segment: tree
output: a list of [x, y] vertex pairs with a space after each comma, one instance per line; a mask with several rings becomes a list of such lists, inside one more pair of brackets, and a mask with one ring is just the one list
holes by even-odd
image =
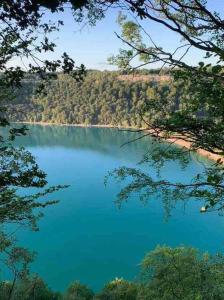
[[188, 247], [180, 247], [172, 248], [165, 246], [157, 246], [157, 248], [147, 254], [141, 263], [141, 272], [138, 281], [128, 281], [122, 278], [117, 278], [105, 284], [101, 291], [96, 294], [86, 286], [78, 282], [73, 282], [63, 294], [53, 292], [44, 282], [39, 276], [27, 276], [22, 279], [17, 281], [13, 290], [13, 294], [11, 294], [13, 282], [0, 282], [0, 296], [2, 300], [10, 299], [15, 300], [63, 300], [158, 300], [214, 300], [212, 299], [222, 300], [224, 296], [224, 281], [223, 277], [224, 265], [224, 259], [223, 255], [210, 255], [207, 253], [202, 254], [198, 250]]
[[[160, 61], [172, 68], [172, 75], [178, 83], [181, 94], [180, 104], [176, 110], [176, 99], [161, 99], [161, 103], [147, 103], [145, 109], [149, 114], [146, 124], [155, 138], [159, 141], [171, 136], [175, 139], [180, 138], [191, 143], [191, 150], [202, 148], [223, 156], [223, 117], [223, 69], [222, 64], [224, 55], [223, 50], [223, 21], [221, 17], [208, 9], [204, 0], [167, 0], [137, 1], [127, 0], [128, 9], [141, 18], [152, 20], [177, 33], [186, 41], [186, 45], [181, 45], [181, 49], [185, 49], [185, 53], [178, 59], [171, 53], [165, 51], [153, 43], [149, 46], [144, 44], [140, 34], [142, 30], [138, 23], [126, 22], [125, 18], [120, 18], [120, 23], [123, 28], [123, 35], [120, 37], [130, 49], [121, 51], [117, 61], [128, 67], [133, 57], [139, 55], [144, 64]], [[36, 200], [61, 187], [50, 188], [35, 195], [21, 197], [16, 191], [17, 187], [28, 188], [32, 187], [43, 188], [46, 184], [46, 176], [38, 167], [33, 157], [23, 149], [19, 150], [14, 148], [11, 142], [15, 137], [26, 134], [26, 127], [17, 128], [11, 127], [6, 116], [6, 106], [16, 89], [20, 88], [22, 80], [27, 80], [26, 73], [40, 80], [39, 90], [43, 90], [42, 80], [47, 81], [55, 78], [56, 72], [71, 73], [76, 80], [82, 79], [85, 72], [84, 67], [75, 68], [75, 63], [65, 52], [60, 60], [52, 61], [40, 59], [40, 54], [54, 51], [55, 45], [48, 37], [54, 30], [58, 30], [64, 23], [59, 19], [57, 24], [43, 23], [42, 19], [45, 9], [53, 13], [64, 10], [64, 4], [69, 4], [76, 17], [80, 18], [87, 12], [90, 22], [94, 22], [98, 18], [103, 17], [105, 5], [117, 5], [120, 1], [68, 1], [58, 0], [52, 1], [34, 0], [16, 1], [11, 0], [0, 2], [0, 20], [2, 29], [0, 33], [0, 67], [1, 71], [0, 86], [2, 103], [0, 125], [8, 129], [7, 137], [1, 135], [1, 162], [0, 201], [1, 222], [14, 222], [32, 225], [35, 229], [37, 217], [32, 209], [41, 208], [54, 202], [44, 202]], [[206, 168], [204, 173], [197, 175], [194, 182], [185, 185], [162, 180], [156, 181], [142, 172], [125, 168], [117, 170], [114, 174], [124, 178], [128, 175], [133, 176], [134, 182], [121, 194], [122, 198], [132, 192], [146, 187], [146, 195], [161, 190], [162, 194], [167, 195], [169, 191], [176, 198], [193, 196], [206, 201], [206, 209], [223, 210], [223, 193], [224, 188], [223, 179], [224, 170], [220, 159], [213, 167]], [[18, 274], [23, 276], [28, 264], [31, 260], [29, 254], [21, 248], [12, 247], [8, 237], [2, 234], [2, 253], [8, 255], [9, 266], [13, 266], [16, 281]], [[218, 60], [215, 65], [203, 62], [195, 67], [186, 64], [182, 59], [192, 46], [205, 52], [205, 60], [213, 57]], [[161, 164], [161, 159], [183, 158], [183, 152], [169, 148], [164, 152], [162, 147], [154, 149], [152, 156], [155, 162]], [[26, 72], [19, 66], [10, 67], [10, 61], [16, 58], [30, 58]], [[218, 273], [213, 273], [211, 268], [208, 273], [219, 279], [218, 275], [222, 272], [222, 268], [217, 267]], [[43, 40], [38, 40], [38, 34], [41, 30], [43, 34]], [[14, 265], [21, 264], [22, 260], [22, 270], [15, 269]], [[14, 291], [14, 283], [10, 288], [10, 299]], [[11, 253], [5, 252], [7, 247], [11, 247]], [[144, 161], [148, 162], [150, 157], [145, 157]], [[192, 296], [201, 297], [200, 293]], [[152, 111], [154, 118], [150, 118]], [[90, 120], [87, 114], [86, 121]], [[61, 113], [60, 118], [65, 116]]]
[[178, 299], [185, 300], [195, 299], [196, 300], [204, 299], [208, 300], [217, 299], [223, 299], [224, 295], [223, 267], [224, 269], [223, 256], [219, 255], [211, 256], [208, 254], [201, 255], [195, 248], [182, 247], [172, 248], [164, 246], [157, 246], [157, 248], [146, 255], [142, 262], [142, 270], [143, 282], [138, 295], [137, 299], [170, 300]]
[[96, 299], [103, 300], [136, 300], [137, 298], [138, 288], [137, 284], [121, 279], [116, 278], [116, 279], [112, 281], [105, 285], [105, 286], [101, 292], [96, 298]]
[[[89, 71], [82, 83], [74, 81], [71, 77], [63, 75], [59, 75], [57, 79], [46, 84], [43, 92], [33, 96], [33, 90], [38, 82], [31, 82], [25, 83], [17, 94], [16, 101], [9, 106], [7, 112], [8, 118], [12, 121], [35, 121], [37, 119], [42, 122], [55, 123], [59, 122], [63, 123], [78, 124], [84, 124], [85, 122], [89, 124], [96, 124], [120, 126], [125, 124], [129, 126], [135, 127], [140, 124], [136, 121], [143, 106], [145, 99], [152, 98], [148, 91], [151, 87], [152, 90], [157, 89], [156, 96], [160, 97], [164, 96], [163, 90], [170, 92], [169, 86], [165, 83], [159, 83], [153, 88], [153, 82], [143, 83], [140, 81], [127, 81], [121, 80], [117, 72], [100, 71]], [[27, 95], [23, 96], [25, 90]]]
[[65, 293], [64, 298], [62, 299], [69, 300], [92, 300], [94, 296], [94, 294], [87, 286], [83, 285], [82, 284], [78, 282], [75, 282], [71, 284]]
[[[33, 208], [43, 207], [56, 202], [37, 202], [38, 198], [45, 196], [48, 193], [57, 190], [60, 186], [50, 188], [35, 195], [23, 196], [19, 196], [16, 192], [16, 188], [29, 188], [31, 187], [42, 188], [47, 185], [46, 174], [39, 169], [32, 155], [23, 148], [18, 149], [14, 148], [11, 142], [17, 137], [26, 134], [27, 128], [24, 126], [17, 128], [11, 127], [7, 117], [7, 106], [10, 100], [13, 100], [16, 91], [21, 88], [22, 81], [28, 80], [27, 73], [31, 74], [31, 79], [39, 80], [39, 85], [36, 89], [43, 90], [43, 82], [55, 78], [56, 74], [55, 72], [59, 70], [64, 73], [73, 75], [71, 76], [77, 80], [81, 80], [85, 72], [83, 64], [80, 68], [75, 67], [75, 63], [65, 52], [62, 56], [62, 60], [52, 61], [40, 59], [40, 54], [53, 51], [56, 45], [50, 41], [48, 36], [54, 31], [59, 29], [63, 22], [58, 19], [58, 24], [47, 23], [42, 20], [45, 13], [43, 9], [53, 12], [64, 11], [64, 3], [70, 3], [72, 10], [81, 12], [84, 7], [89, 7], [88, 1], [49, 1], [27, 0], [25, 1], [1, 1], [0, 8], [0, 19], [1, 25], [0, 40], [1, 44], [0, 51], [0, 68], [1, 72], [0, 81], [0, 99], [1, 103], [0, 112], [0, 126], [6, 127], [6, 134], [0, 136], [0, 160], [1, 164], [0, 183], [0, 222], [22, 222], [31, 224], [35, 226], [36, 217], [33, 213]], [[23, 60], [25, 58], [29, 60], [25, 71], [21, 66], [9, 67], [11, 60], [16, 58]], [[43, 35], [43, 40], [39, 39], [40, 31]]]
[[[203, 200], [207, 211], [216, 210], [223, 211], [224, 189], [224, 168], [223, 164], [224, 148], [224, 71], [223, 67], [224, 55], [223, 35], [224, 31], [224, 22], [220, 13], [208, 8], [207, 0], [168, 0], [136, 1], [128, 0], [120, 9], [131, 11], [135, 17], [134, 21], [128, 20], [126, 16], [120, 15], [119, 20], [122, 30], [121, 35], [117, 35], [124, 43], [126, 48], [120, 50], [119, 54], [110, 58], [110, 62], [123, 69], [132, 70], [136, 68], [132, 66], [133, 58], [139, 57], [141, 63], [137, 68], [161, 61], [161, 71], [164, 66], [169, 66], [170, 74], [173, 78], [171, 82], [178, 91], [179, 97], [167, 97], [147, 102], [143, 111], [149, 113], [147, 118], [142, 117], [149, 130], [148, 134], [154, 137], [159, 143], [170, 138], [169, 145], [173, 144], [177, 139], [188, 143], [189, 148], [188, 152], [200, 149], [219, 155], [216, 162], [211, 166], [205, 167], [204, 172], [198, 174], [188, 184], [174, 183], [167, 180], [160, 180], [156, 181], [149, 175], [143, 173], [139, 170], [124, 167], [116, 170], [113, 174], [115, 178], [125, 179], [128, 175], [133, 178], [133, 182], [124, 189], [118, 196], [120, 201], [127, 199], [130, 193], [142, 191], [145, 198], [158, 191], [163, 197], [169, 195], [168, 199], [178, 200], [192, 197]], [[179, 47], [172, 53], [168, 52], [154, 42], [149, 33], [142, 27], [138, 18], [153, 21], [161, 25], [166, 29], [176, 33], [182, 40]], [[164, 160], [177, 159], [181, 160], [186, 159], [186, 150], [175, 150], [168, 145], [165, 151], [163, 147], [155, 147], [151, 153], [144, 158], [144, 162], [152, 163], [153, 160], [161, 170]], [[195, 66], [185, 63], [184, 58], [192, 48], [201, 50], [205, 59]], [[149, 46], [145, 43], [145, 35], [150, 42]], [[117, 5], [121, 2], [114, 0], [112, 4]]]
[[[76, 67], [74, 61], [65, 52], [60, 59], [53, 61], [46, 59], [41, 59], [42, 55], [54, 51], [56, 45], [50, 40], [50, 34], [54, 31], [59, 30], [63, 23], [60, 19], [55, 23], [43, 21], [43, 19], [47, 12], [55, 13], [64, 11], [64, 5], [68, 4], [73, 12], [75, 17], [80, 18], [87, 9], [90, 22], [93, 22], [98, 15], [100, 18], [100, 11], [89, 2], [84, 0], [76, 1], [55, 0], [51, 1], [35, 0], [29, 0], [19, 1], [15, 0], [5, 1], [0, 1], [0, 22], [1, 26], [0, 33], [0, 99], [1, 103], [0, 108], [0, 126], [5, 128], [5, 133], [0, 135], [0, 224], [11, 223], [30, 225], [33, 229], [37, 229], [37, 221], [41, 214], [36, 212], [48, 205], [56, 203], [56, 201], [42, 201], [45, 195], [58, 190], [61, 186], [46, 188], [47, 181], [45, 173], [40, 170], [33, 156], [23, 148], [18, 149], [13, 146], [12, 142], [15, 138], [26, 134], [27, 129], [25, 126], [19, 127], [11, 126], [7, 117], [7, 107], [10, 101], [14, 99], [15, 92], [19, 89], [24, 81], [36, 79], [38, 82], [37, 92], [43, 90], [45, 82], [54, 79], [59, 71], [66, 74], [70, 74], [75, 80], [81, 80], [85, 74], [85, 69], [83, 65]], [[11, 298], [15, 286], [15, 282], [19, 277], [26, 276], [28, 265], [31, 261], [29, 252], [25, 249], [14, 246], [12, 238], [1, 231], [1, 242], [0, 253], [2, 261], [12, 270], [14, 281], [10, 290], [9, 300]], [[26, 190], [30, 188], [45, 188], [38, 193], [22, 196], [16, 190], [22, 188]], [[16, 60], [21, 60], [23, 67], [15, 64]], [[31, 77], [27, 78], [28, 73]]]
[[12, 278], [12, 282], [8, 283], [3, 282], [1, 283], [0, 292], [1, 299], [13, 299], [16, 286], [18, 280], [20, 280], [28, 275], [29, 271], [28, 270], [29, 265], [33, 260], [34, 255], [26, 249], [21, 247], [17, 247], [14, 242], [12, 237], [6, 236], [8, 235], [0, 231], [0, 245], [1, 263], [7, 267], [11, 273]]
[[[0, 295], [2, 300], [6, 300], [10, 299], [15, 300], [62, 300], [62, 296], [60, 293], [56, 293], [50, 290], [46, 284], [42, 279], [37, 276], [28, 276], [30, 277], [25, 277], [20, 280], [17, 281], [13, 289], [12, 288], [12, 283], [10, 282], [1, 282], [0, 287]], [[10, 293], [12, 289], [13, 293]]]

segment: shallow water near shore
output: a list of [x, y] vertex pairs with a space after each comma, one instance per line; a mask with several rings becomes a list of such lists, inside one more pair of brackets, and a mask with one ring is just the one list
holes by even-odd
[[[44, 217], [39, 222], [40, 231], [34, 233], [27, 230], [19, 230], [17, 234], [20, 244], [33, 250], [38, 253], [35, 261], [32, 265], [32, 270], [40, 275], [52, 289], [63, 291], [73, 280], [78, 280], [96, 290], [100, 289], [106, 282], [117, 277], [122, 277], [126, 279], [136, 279], [139, 273], [139, 264], [146, 253], [155, 248], [157, 244], [173, 246], [184, 245], [196, 247], [203, 251], [216, 252], [224, 252], [224, 217], [219, 216], [215, 213], [203, 214], [199, 212], [202, 203], [190, 200], [184, 209], [183, 204], [178, 204], [172, 212], [170, 217], [166, 219], [162, 202], [151, 197], [146, 205], [140, 202], [137, 195], [132, 196], [119, 210], [114, 203], [117, 194], [122, 186], [111, 180], [105, 188], [104, 178], [108, 171], [120, 166], [134, 167], [146, 151], [150, 150], [151, 139], [146, 137], [134, 143], [129, 143], [124, 147], [120, 147], [123, 143], [136, 138], [138, 133], [106, 128], [80, 128], [64, 126], [52, 126], [30, 125], [30, 131], [27, 136], [17, 139], [16, 145], [25, 146], [34, 154], [40, 166], [48, 175], [49, 185], [64, 184], [70, 184], [69, 188], [59, 191], [48, 199], [60, 199], [59, 204], [46, 208]], [[201, 161], [209, 165], [210, 161], [193, 154], [186, 169], [182, 171], [177, 162], [170, 162], [164, 167], [163, 175], [167, 178], [181, 182], [188, 182], [192, 176], [198, 173], [202, 168]], [[156, 176], [156, 170], [142, 166], [144, 170], [149, 171], [152, 176]]]

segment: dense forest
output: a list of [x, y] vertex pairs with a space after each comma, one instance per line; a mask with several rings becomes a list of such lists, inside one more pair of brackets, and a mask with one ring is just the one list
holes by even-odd
[[167, 76], [160, 76], [154, 73], [148, 73], [145, 71], [137, 75], [127, 75], [119, 76], [117, 72], [111, 72], [89, 71], [83, 82], [78, 82], [66, 75], [59, 75], [57, 80], [53, 80], [47, 83], [44, 90], [39, 94], [34, 93], [38, 82], [34, 80], [28, 79], [23, 81], [23, 87], [16, 96], [16, 100], [9, 108], [8, 113], [11, 121], [45, 122], [54, 123], [82, 124], [122, 126], [127, 127], [145, 127], [146, 125], [141, 116], [144, 112], [144, 105], [149, 101], [159, 97], [167, 98], [176, 91], [171, 89], [167, 80]]
[[122, 278], [117, 278], [107, 283], [99, 292], [94, 292], [88, 287], [76, 281], [71, 284], [63, 294], [61, 293], [52, 291], [42, 279], [36, 275], [26, 277], [21, 279], [15, 284], [13, 294], [10, 294], [14, 283], [7, 281], [0, 282], [0, 299], [3, 300], [95, 300], [172, 300], [176, 299], [187, 300], [222, 300], [224, 293], [224, 281], [223, 279], [224, 257], [220, 255], [212, 256], [208, 254], [203, 255], [198, 251], [193, 248], [187, 247], [180, 247], [174, 248], [157, 246], [156, 249], [147, 254], [141, 263], [141, 274], [138, 280], [132, 281], [128, 281]]

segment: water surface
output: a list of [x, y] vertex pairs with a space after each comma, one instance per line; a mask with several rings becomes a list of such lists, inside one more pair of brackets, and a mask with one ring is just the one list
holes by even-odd
[[[61, 126], [30, 126], [29, 136], [18, 139], [17, 144], [25, 146], [35, 155], [40, 166], [48, 175], [49, 184], [70, 184], [69, 188], [57, 193], [53, 198], [60, 199], [60, 203], [45, 210], [45, 216], [40, 222], [40, 232], [34, 233], [24, 230], [18, 232], [18, 238], [21, 244], [38, 252], [37, 257], [31, 268], [47, 281], [50, 287], [56, 290], [64, 290], [72, 280], [79, 280], [97, 291], [104, 283], [117, 277], [123, 277], [127, 279], [135, 279], [138, 274], [140, 262], [144, 255], [158, 244], [163, 245], [177, 246], [182, 244], [196, 247], [203, 251], [215, 252], [223, 251], [224, 241], [224, 218], [213, 214], [199, 214], [200, 204], [192, 200], [184, 210], [182, 205], [177, 206], [168, 220], [164, 219], [164, 210], [161, 202], [151, 198], [146, 206], [139, 202], [137, 195], [130, 198], [130, 200], [119, 209], [114, 205], [114, 201], [121, 186], [111, 181], [107, 187], [104, 186], [104, 177], [108, 172], [121, 165], [130, 166], [135, 166], [145, 152], [150, 148], [151, 142], [148, 137], [120, 148], [120, 145], [127, 141], [136, 137], [137, 133], [133, 133], [114, 129], [92, 128], [80, 128]], [[177, 162], [167, 163], [163, 175], [171, 180], [186, 181], [193, 175], [200, 171], [202, 167], [197, 156], [193, 156], [186, 170], [182, 172]], [[155, 174], [155, 170], [151, 169], [151, 174]]]

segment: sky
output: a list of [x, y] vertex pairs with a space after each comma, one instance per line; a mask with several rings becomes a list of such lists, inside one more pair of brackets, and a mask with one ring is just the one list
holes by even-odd
[[[63, 14], [58, 16], [48, 13], [46, 17], [54, 21], [58, 18], [62, 18], [64, 25], [59, 32], [52, 37], [57, 46], [56, 51], [50, 55], [50, 59], [57, 59], [63, 52], [67, 52], [76, 62], [77, 66], [82, 63], [89, 69], [110, 70], [115, 69], [114, 67], [109, 65], [107, 61], [107, 58], [112, 55], [118, 53], [118, 49], [123, 47], [121, 41], [116, 37], [115, 32], [120, 33], [119, 27], [116, 21], [119, 9], [112, 9], [107, 13], [105, 18], [97, 22], [95, 26], [90, 26], [83, 23], [79, 24], [75, 22], [70, 10], [66, 10]], [[163, 26], [149, 20], [142, 23], [142, 24], [146, 30], [152, 37], [155, 42], [166, 50], [174, 51], [179, 44], [180, 46], [180, 37], [174, 33], [164, 28]], [[184, 60], [191, 64], [197, 64], [203, 56], [202, 52], [195, 50], [189, 53]], [[209, 0], [208, 4], [210, 8], [219, 11], [220, 13], [224, 12], [224, 0]], [[147, 45], [149, 41], [145, 39]], [[181, 52], [179, 54], [181, 57]]]

